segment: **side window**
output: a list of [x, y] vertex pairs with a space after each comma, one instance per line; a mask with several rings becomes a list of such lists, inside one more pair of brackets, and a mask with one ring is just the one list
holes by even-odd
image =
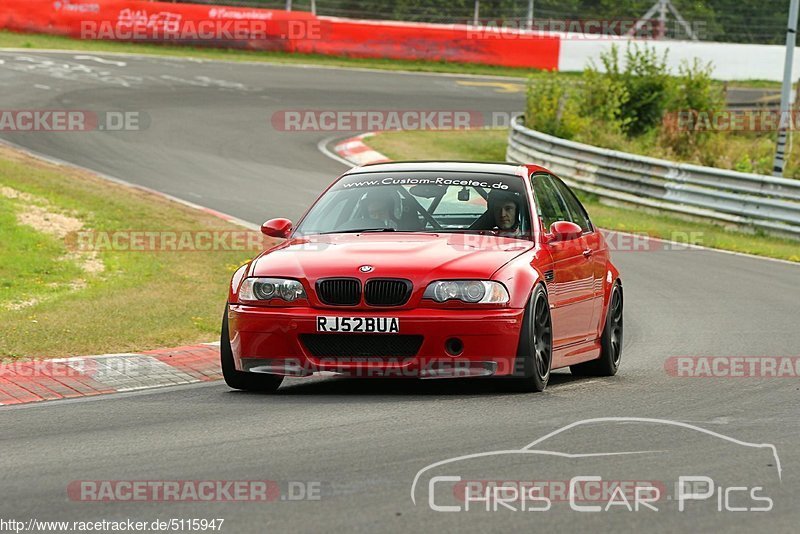
[[554, 178], [553, 183], [557, 189], [560, 195], [563, 199], [571, 215], [570, 220], [580, 226], [584, 232], [590, 232], [594, 229], [587, 213], [573, 192], [558, 178]]
[[563, 220], [571, 220], [565, 204], [558, 192], [551, 176], [544, 174], [534, 174], [531, 179], [532, 181], [532, 186], [536, 199], [537, 212], [542, 221], [545, 231], [549, 231], [550, 226], [555, 222]]

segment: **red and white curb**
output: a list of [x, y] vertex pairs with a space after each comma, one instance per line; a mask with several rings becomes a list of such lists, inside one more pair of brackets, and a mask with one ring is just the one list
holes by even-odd
[[377, 134], [373, 132], [369, 132], [338, 142], [334, 148], [335, 153], [346, 160], [355, 165], [365, 165], [374, 163], [391, 162], [389, 158], [365, 144], [363, 140]]
[[10, 405], [123, 392], [217, 380], [222, 378], [219, 360], [219, 343], [204, 344], [149, 351], [141, 353], [129, 353], [55, 359], [25, 360], [0, 362], [0, 405]]

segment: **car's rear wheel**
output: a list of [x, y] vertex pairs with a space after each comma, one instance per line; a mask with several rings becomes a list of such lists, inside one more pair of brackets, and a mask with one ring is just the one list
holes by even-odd
[[259, 373], [249, 373], [236, 370], [233, 357], [230, 341], [228, 321], [228, 305], [226, 304], [221, 330], [220, 345], [220, 350], [221, 366], [225, 382], [231, 388], [248, 391], [269, 392], [275, 392], [279, 387], [283, 380], [284, 376]]
[[601, 339], [601, 354], [599, 359], [571, 366], [570, 369], [573, 375], [596, 376], [612, 376], [616, 374], [621, 361], [623, 334], [623, 298], [621, 286], [616, 282], [612, 289], [608, 311]]
[[523, 320], [517, 354], [512, 387], [515, 391], [528, 392], [541, 392], [546, 388], [550, 376], [552, 361], [552, 325], [549, 302], [543, 285], [537, 285], [532, 294], [527, 305]]

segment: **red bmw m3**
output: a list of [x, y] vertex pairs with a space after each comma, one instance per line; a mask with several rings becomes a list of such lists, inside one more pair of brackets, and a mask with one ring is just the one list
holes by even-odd
[[614, 376], [620, 364], [623, 329], [623, 297], [621, 281], [602, 236], [573, 192], [557, 176], [536, 165], [441, 162], [400, 162], [357, 167], [345, 173], [325, 191], [295, 227], [288, 219], [271, 219], [261, 227], [266, 235], [286, 239], [237, 270], [232, 278], [221, 331], [221, 365], [226, 383], [237, 390], [276, 391], [285, 376], [299, 377], [320, 373], [351, 376], [436, 378], [505, 377], [503, 383], [522, 391], [544, 391], [552, 370], [568, 366], [574, 374]]

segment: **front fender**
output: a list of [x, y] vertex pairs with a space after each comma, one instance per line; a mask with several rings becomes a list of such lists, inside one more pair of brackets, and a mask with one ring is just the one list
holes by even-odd
[[229, 286], [228, 302], [231, 304], [238, 304], [238, 291], [242, 281], [250, 266], [251, 262], [248, 262], [238, 268], [234, 273], [231, 279], [231, 282]]
[[545, 280], [543, 272], [552, 269], [552, 260], [546, 251], [539, 249], [521, 255], [505, 265], [493, 274], [492, 279], [503, 283], [509, 291], [510, 298], [509, 307], [521, 309], [526, 306], [535, 285]]

